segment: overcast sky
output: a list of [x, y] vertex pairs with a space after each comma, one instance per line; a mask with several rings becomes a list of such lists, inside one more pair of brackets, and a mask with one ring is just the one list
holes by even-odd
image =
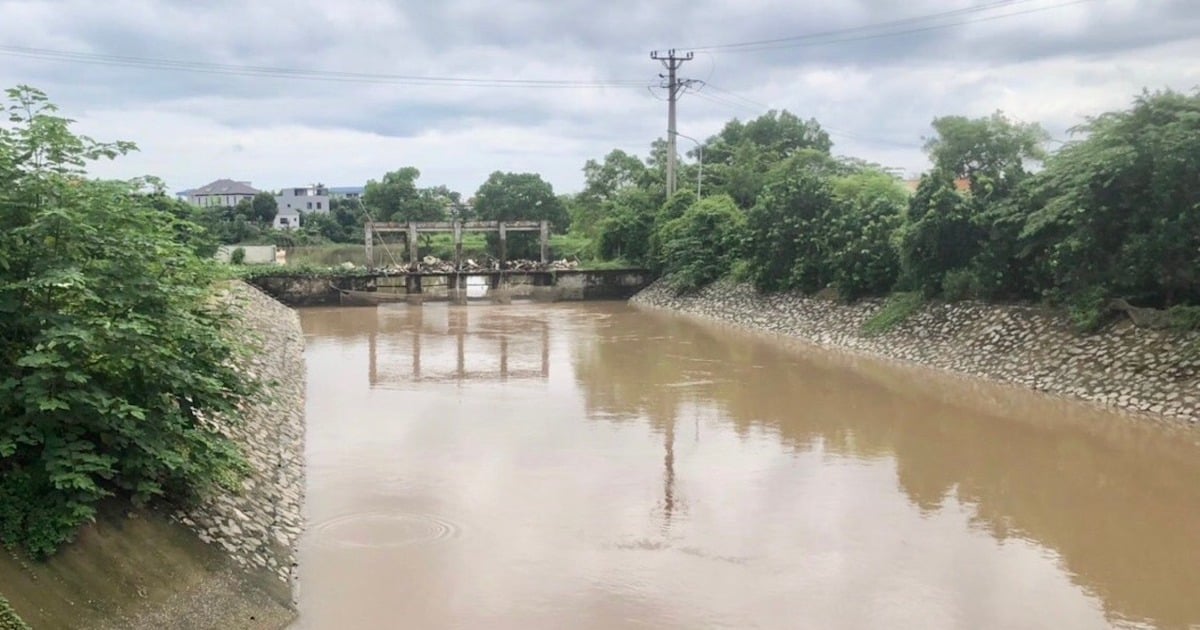
[[[405, 165], [420, 168], [422, 186], [444, 184], [470, 195], [492, 170], [541, 172], [561, 193], [580, 189], [583, 163], [617, 147], [644, 157], [653, 139], [665, 135], [666, 104], [649, 51], [769, 40], [851, 28], [975, 7], [985, 10], [808, 40], [768, 49], [699, 51], [680, 76], [706, 80], [711, 87], [680, 99], [679, 132], [698, 138], [710, 136], [731, 118], [749, 119], [771, 107], [815, 118], [834, 134], [834, 153], [861, 157], [916, 174], [928, 167], [920, 146], [935, 115], [984, 115], [999, 109], [1021, 120], [1041, 122], [1058, 139], [1086, 116], [1127, 105], [1142, 88], [1192, 91], [1200, 83], [1200, 0], [756, 0], [503, 0], [347, 0], [316, 2], [305, 0], [107, 0], [0, 0], [0, 85], [29, 84], [44, 90], [84, 132], [100, 140], [134, 140], [141, 153], [93, 169], [99, 176], [128, 177], [154, 173], [176, 191], [227, 177], [268, 189], [309, 183], [356, 185]], [[102, 55], [246, 66], [414, 76], [583, 81], [632, 84], [581, 88], [442, 86], [323, 81], [158, 69], [47, 60], [45, 52], [13, 54], [14, 47]], [[919, 32], [886, 37], [874, 35], [899, 29]]]

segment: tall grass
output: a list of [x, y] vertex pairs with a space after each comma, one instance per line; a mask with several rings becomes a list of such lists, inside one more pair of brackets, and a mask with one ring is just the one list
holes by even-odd
[[920, 292], [894, 293], [879, 311], [862, 324], [862, 333], [867, 336], [875, 336], [885, 333], [906, 320], [918, 311], [924, 303]]

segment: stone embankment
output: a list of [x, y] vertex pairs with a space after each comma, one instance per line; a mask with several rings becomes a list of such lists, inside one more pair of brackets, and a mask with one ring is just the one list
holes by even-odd
[[225, 295], [240, 325], [237, 334], [253, 349], [243, 368], [264, 385], [255, 399], [244, 406], [238, 421], [224, 421], [225, 432], [240, 445], [252, 469], [240, 493], [215, 495], [196, 507], [176, 514], [175, 518], [196, 532], [203, 542], [217, 545], [245, 569], [271, 572], [290, 598], [294, 596], [297, 544], [303, 528], [304, 454], [304, 399], [305, 393], [304, 342], [297, 313], [257, 289], [243, 282], [233, 282]]
[[895, 327], [875, 336], [864, 334], [862, 326], [883, 306], [883, 300], [865, 300], [851, 305], [799, 294], [759, 294], [751, 286], [722, 281], [693, 294], [679, 296], [659, 281], [630, 300], [638, 306], [667, 310], [794, 338], [826, 349], [864, 354], [1021, 386], [1126, 411], [1152, 415], [1195, 426], [1200, 419], [1200, 334], [1138, 328], [1128, 321], [1114, 324], [1098, 334], [1082, 336], [1074, 332], [1064, 315], [1029, 307], [968, 302], [929, 304]]

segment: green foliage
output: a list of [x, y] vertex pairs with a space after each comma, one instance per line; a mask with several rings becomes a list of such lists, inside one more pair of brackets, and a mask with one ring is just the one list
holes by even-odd
[[1165, 92], [1141, 95], [1130, 110], [1104, 114], [1079, 127], [1085, 139], [1069, 144], [1051, 158], [1035, 182], [1030, 215], [1022, 233], [1031, 255], [1050, 280], [1045, 292], [1069, 295], [1097, 291], [1149, 306], [1170, 306], [1180, 303], [1200, 304], [1200, 96]]
[[978, 252], [982, 235], [971, 218], [969, 202], [956, 191], [951, 174], [944, 171], [937, 170], [923, 178], [909, 204], [907, 221], [897, 233], [901, 271], [901, 285], [908, 289], [921, 291], [927, 298], [940, 295], [946, 272], [966, 267]]
[[658, 208], [658, 196], [646, 190], [634, 188], [624, 190], [614, 198], [603, 203], [605, 218], [600, 222], [596, 248], [603, 258], [620, 258], [640, 264], [648, 264], [651, 247], [651, 239], [655, 229], [655, 219]]
[[595, 240], [576, 233], [551, 235], [549, 245], [551, 257], [557, 260], [565, 259], [589, 262], [595, 260], [597, 255]]
[[30, 628], [12, 609], [7, 600], [2, 596], [0, 596], [0, 630], [30, 630]]
[[1170, 308], [1167, 312], [1170, 329], [1180, 332], [1200, 331], [1200, 306], [1185, 306], [1180, 305]]
[[953, 302], [977, 298], [984, 293], [976, 273], [970, 269], [954, 269], [946, 272], [943, 276], [941, 294], [944, 299]]
[[1067, 307], [1068, 313], [1076, 330], [1083, 333], [1096, 331], [1105, 323], [1109, 312], [1108, 306], [1109, 301], [1103, 289], [1099, 287], [1093, 287], [1087, 290], [1070, 295], [1067, 300]]
[[606, 203], [612, 201], [623, 192], [632, 188], [649, 189], [649, 172], [646, 165], [639, 159], [619, 149], [614, 149], [600, 162], [589, 160], [584, 165], [585, 186], [583, 190], [573, 198], [570, 207], [570, 224], [573, 231], [591, 236], [598, 234], [599, 226], [606, 213]]
[[[729, 194], [743, 209], [754, 206], [771, 177], [770, 173], [780, 162], [805, 156], [804, 160], [812, 164], [820, 164], [831, 172], [836, 164], [829, 154], [832, 144], [828, 135], [815, 120], [804, 121], [787, 111], [772, 111], [753, 120], [744, 123], [736, 119], [726, 124], [720, 133], [705, 142], [703, 151], [705, 188], [712, 194]], [[679, 181], [692, 181], [690, 177]]]
[[969, 180], [972, 194], [978, 197], [1007, 196], [1027, 175], [1025, 161], [1041, 161], [1047, 156], [1044, 147], [1050, 136], [1037, 124], [1012, 121], [999, 111], [988, 117], [971, 119], [960, 116], [948, 116], [935, 119], [932, 124], [937, 134], [925, 144], [936, 168], [954, 176]]
[[897, 253], [892, 243], [893, 235], [902, 223], [908, 194], [894, 177], [880, 171], [867, 169], [833, 180], [833, 192], [837, 203], [832, 212], [816, 227], [824, 233], [829, 249], [828, 260], [831, 282], [843, 299], [851, 300], [864, 296], [885, 294], [895, 285], [900, 267]]
[[[430, 235], [423, 235], [420, 251], [422, 256], [433, 256], [445, 260], [453, 260], [455, 253], [453, 234], [439, 233]], [[488, 256], [486, 235], [479, 233], [463, 233], [462, 238], [462, 254], [464, 259], [473, 259], [477, 261], [486, 260]]]
[[357, 267], [353, 269], [344, 269], [316, 263], [303, 263], [294, 265], [253, 265], [236, 268], [235, 277], [250, 281], [263, 277], [316, 278], [363, 277], [374, 275], [374, 272], [364, 267]]
[[[571, 221], [563, 201], [555, 195], [552, 186], [538, 175], [531, 173], [505, 173], [497, 171], [492, 173], [475, 194], [474, 209], [479, 219], [491, 221], [549, 221], [553, 231], [559, 233], [565, 232]], [[522, 258], [537, 259], [540, 253], [539, 236], [535, 233], [514, 232], [507, 235], [507, 258], [512, 259]], [[492, 251], [498, 251], [498, 234], [488, 233], [488, 241]]]
[[237, 247], [230, 254], [230, 264], [240, 265], [244, 263], [246, 254], [246, 250], [242, 247]]
[[658, 240], [662, 245], [660, 266], [670, 285], [678, 291], [688, 291], [698, 289], [724, 276], [739, 257], [742, 244], [745, 238], [745, 217], [731, 197], [723, 195], [698, 201], [681, 216], [665, 223], [659, 230]]
[[761, 290], [797, 289], [813, 292], [825, 287], [830, 278], [827, 263], [829, 253], [819, 232], [821, 220], [831, 213], [836, 203], [829, 180], [813, 170], [808, 160], [791, 158], [771, 172], [771, 178], [756, 204], [747, 214], [747, 237], [746, 254], [756, 286]]
[[908, 319], [920, 310], [924, 303], [922, 296], [915, 292], [900, 292], [890, 296], [881, 309], [864, 322], [862, 326], [863, 335], [873, 336], [885, 333]]
[[8, 91], [11, 126], [0, 130], [0, 299], [0, 459], [0, 541], [39, 555], [49, 554], [94, 514], [97, 501], [116, 494], [140, 503], [154, 499], [185, 500], [219, 486], [233, 486], [245, 465], [238, 451], [211, 423], [215, 415], [235, 416], [238, 403], [253, 391], [255, 382], [232, 367], [238, 351], [221, 331], [229, 327], [229, 315], [212, 296], [215, 267], [178, 236], [192, 231], [142, 190], [144, 183], [87, 180], [83, 168], [91, 160], [115, 157], [133, 149], [129, 143], [102, 144], [70, 132], [70, 120], [60, 117], [41, 91], [22, 86]]
[[414, 167], [406, 167], [386, 173], [381, 180], [368, 180], [362, 196], [362, 203], [370, 213], [373, 220], [402, 222], [417, 221], [435, 221], [465, 218], [460, 194], [441, 186], [430, 188], [417, 188], [416, 181], [420, 176], [420, 171]]
[[257, 222], [266, 225], [271, 225], [277, 215], [278, 209], [277, 202], [274, 195], [269, 192], [264, 191], [256, 194], [250, 203], [251, 207], [251, 217]]

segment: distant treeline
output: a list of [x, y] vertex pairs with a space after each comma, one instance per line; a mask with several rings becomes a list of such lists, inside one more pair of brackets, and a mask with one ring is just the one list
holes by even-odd
[[[586, 165], [587, 188], [571, 201], [572, 228], [594, 236], [600, 254], [653, 266], [680, 290], [691, 290], [731, 273], [764, 289], [815, 292], [833, 287], [846, 300], [903, 291], [930, 298], [1044, 302], [1069, 308], [1081, 330], [1097, 327], [1114, 297], [1139, 306], [1162, 308], [1200, 304], [1200, 97], [1168, 91], [1138, 95], [1131, 108], [1090, 118], [1071, 131], [1073, 140], [1049, 152], [1049, 137], [1039, 125], [1014, 121], [1000, 113], [974, 119], [951, 115], [933, 120], [934, 136], [925, 144], [934, 166], [912, 192], [876, 165], [830, 155], [831, 140], [817, 122], [774, 111], [749, 122], [732, 121], [703, 145], [703, 199], [695, 198], [696, 165], [684, 166], [679, 192], [667, 200], [663, 193], [665, 145], [660, 140], [646, 161], [618, 151]], [[1177, 325], [1196, 328], [1197, 309], [1175, 308]]]

